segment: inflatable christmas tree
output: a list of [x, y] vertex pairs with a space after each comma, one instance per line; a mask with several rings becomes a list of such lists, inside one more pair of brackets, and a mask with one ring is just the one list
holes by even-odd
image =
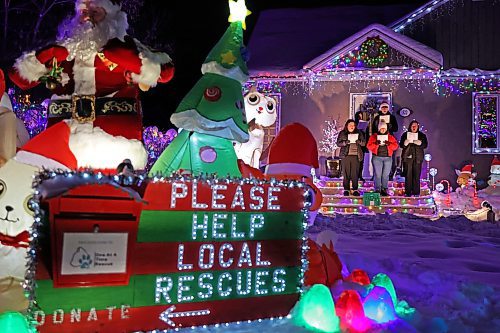
[[177, 171], [198, 175], [206, 173], [221, 176], [241, 176], [237, 163], [237, 158], [233, 146], [233, 141], [242, 142], [249, 141], [248, 128], [246, 121], [241, 84], [248, 79], [248, 71], [244, 58], [243, 31], [245, 18], [249, 12], [246, 8], [243, 0], [236, 2], [230, 1], [231, 14], [229, 18], [230, 25], [222, 37], [207, 57], [202, 67], [203, 75], [181, 102], [176, 111], [171, 117], [171, 122], [181, 129], [180, 133], [161, 155], [150, 171], [151, 175], [161, 174], [168, 175]]

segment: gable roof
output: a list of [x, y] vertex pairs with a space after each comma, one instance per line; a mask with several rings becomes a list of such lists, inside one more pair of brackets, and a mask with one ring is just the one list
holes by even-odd
[[302, 70], [303, 65], [341, 42], [367, 26], [374, 23], [385, 25], [389, 24], [417, 8], [418, 4], [399, 4], [395, 5], [372, 6], [368, 5], [344, 6], [302, 9], [294, 8], [287, 8], [262, 11], [260, 14], [248, 44], [250, 55], [248, 66], [252, 76], [268, 71], [285, 74]]
[[355, 48], [360, 46], [368, 37], [374, 37], [379, 36], [387, 45], [396, 50], [411, 57], [430, 69], [438, 70], [443, 64], [443, 56], [437, 51], [406, 36], [399, 34], [388, 28], [380, 24], [373, 24], [347, 38], [323, 54], [310, 61], [302, 67], [309, 70], [316, 71], [321, 70], [326, 64], [331, 62], [335, 57], [342, 56]]

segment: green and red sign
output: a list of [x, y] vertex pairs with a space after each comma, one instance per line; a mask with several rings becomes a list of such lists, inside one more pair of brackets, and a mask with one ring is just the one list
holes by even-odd
[[[288, 314], [298, 299], [302, 284], [304, 251], [303, 247], [304, 187], [297, 184], [216, 180], [170, 181], [149, 182], [139, 204], [128, 195], [108, 185], [86, 185], [73, 189], [69, 193], [51, 200], [50, 205], [52, 263], [42, 259], [38, 265], [36, 299], [39, 307], [34, 313], [40, 333], [71, 332], [130, 332], [216, 324], [283, 316]], [[48, 256], [44, 250], [41, 257]]]

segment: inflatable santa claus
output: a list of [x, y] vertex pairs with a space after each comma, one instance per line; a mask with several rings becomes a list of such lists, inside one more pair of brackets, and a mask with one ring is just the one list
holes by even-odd
[[29, 141], [29, 135], [22, 120], [16, 117], [9, 96], [5, 90], [6, 89], [3, 71], [0, 68], [0, 167], [4, 165], [10, 158], [14, 157], [17, 148], [19, 148]]
[[[166, 53], [153, 51], [139, 41], [125, 34], [128, 27], [126, 16], [117, 0], [75, 0], [75, 15], [60, 25], [58, 37], [54, 44], [39, 50], [27, 52], [17, 59], [9, 74], [12, 81], [22, 89], [29, 89], [43, 82], [54, 94], [48, 108], [49, 126], [64, 119], [71, 119], [68, 123], [72, 134], [81, 133], [86, 140], [92, 139], [96, 127], [98, 137], [92, 140], [92, 144], [73, 145], [81, 149], [93, 149], [100, 160], [110, 151], [117, 151], [112, 147], [104, 147], [99, 138], [108, 135], [113, 137], [121, 136], [129, 140], [129, 148], [117, 148], [124, 151], [118, 159], [98, 165], [88, 161], [77, 166], [100, 168], [114, 168], [126, 158], [136, 162], [135, 168], [144, 168], [146, 161], [146, 154], [141, 142], [142, 128], [140, 105], [137, 100], [138, 88], [146, 90], [158, 83], [168, 82], [172, 78], [174, 70], [170, 57]], [[133, 154], [140, 154], [139, 158], [134, 158]], [[92, 154], [88, 150], [83, 154]], [[82, 152], [75, 152], [77, 157]]]

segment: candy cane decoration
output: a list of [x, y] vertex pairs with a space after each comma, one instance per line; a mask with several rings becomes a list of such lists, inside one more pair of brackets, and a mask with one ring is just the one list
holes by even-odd
[[480, 208], [480, 205], [479, 200], [477, 194], [477, 185], [475, 184], [478, 184], [474, 181], [473, 185], [474, 189], [473, 201], [473, 205], [478, 208], [479, 206]]
[[447, 197], [445, 201], [445, 204], [449, 207], [451, 204], [451, 186], [449, 181], [447, 180], [444, 180], [440, 181], [441, 184], [446, 183], [447, 185]]

